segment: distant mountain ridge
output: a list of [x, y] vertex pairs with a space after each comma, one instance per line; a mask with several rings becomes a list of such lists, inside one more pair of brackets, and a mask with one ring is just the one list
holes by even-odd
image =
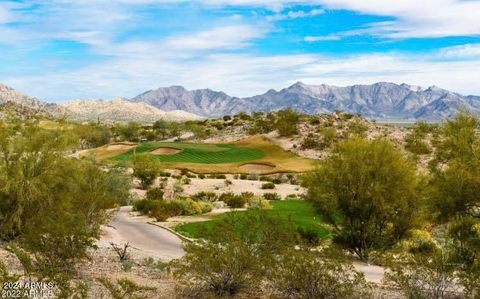
[[108, 100], [75, 100], [69, 101], [59, 104], [49, 103], [27, 95], [22, 94], [10, 87], [0, 84], [0, 116], [5, 114], [6, 110], [13, 111], [15, 115], [22, 115], [31, 117], [35, 114], [42, 117], [64, 117], [71, 120], [82, 122], [94, 121], [109, 122], [109, 123], [135, 121], [142, 123], [151, 123], [161, 119], [172, 121], [182, 121], [199, 119], [204, 118], [188, 112], [175, 110], [173, 111], [164, 111], [144, 103], [136, 103], [120, 98]]
[[89, 121], [112, 122], [121, 122], [136, 121], [142, 123], [152, 123], [161, 119], [171, 121], [183, 121], [203, 118], [194, 114], [178, 110], [169, 111], [167, 112], [144, 103], [134, 103], [121, 98], [106, 100], [73, 100], [58, 104], [66, 110], [66, 117], [73, 120], [83, 122]]
[[131, 99], [132, 102], [143, 102], [167, 111], [178, 109], [209, 117], [233, 114], [243, 111], [249, 113], [256, 111], [266, 112], [291, 107], [306, 113], [326, 113], [338, 110], [354, 113], [359, 113], [366, 117], [381, 119], [416, 119], [437, 120], [454, 115], [462, 107], [474, 113], [480, 114], [480, 96], [466, 96], [433, 86], [424, 89], [418, 86], [381, 82], [369, 85], [355, 85], [344, 87], [340, 87], [328, 85], [309, 85], [298, 82], [291, 86], [278, 91], [272, 89], [263, 94], [244, 98], [232, 97], [224, 93], [208, 89], [188, 90], [180, 86], [174, 86], [147, 91]]

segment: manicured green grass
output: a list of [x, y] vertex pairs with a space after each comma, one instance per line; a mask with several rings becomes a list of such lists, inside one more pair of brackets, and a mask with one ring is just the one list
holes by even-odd
[[[197, 163], [214, 164], [247, 161], [263, 158], [264, 154], [262, 151], [254, 148], [241, 147], [231, 144], [213, 144], [170, 142], [172, 143], [150, 142], [139, 144], [135, 150], [136, 155], [137, 154], [147, 153], [153, 150], [162, 147], [170, 147], [183, 150], [179, 153], [168, 155], [155, 155], [155, 157], [164, 162], [178, 162]], [[111, 158], [112, 160], [119, 161], [130, 159], [134, 154], [134, 150], [131, 150]]]
[[[319, 215], [315, 211], [315, 209], [311, 203], [303, 200], [284, 200], [280, 201], [272, 201], [273, 208], [265, 211], [271, 216], [280, 218], [285, 221], [291, 221], [296, 227], [307, 228], [316, 231], [318, 236], [323, 239], [327, 239], [330, 238], [330, 234], [324, 225]], [[174, 230], [186, 236], [196, 238], [201, 238], [203, 234], [201, 233], [207, 230], [210, 231], [215, 229], [215, 225], [223, 218], [228, 216], [229, 213], [234, 213], [238, 216], [243, 216], [252, 211], [233, 211], [213, 217], [212, 220], [201, 222], [188, 223], [174, 227]]]

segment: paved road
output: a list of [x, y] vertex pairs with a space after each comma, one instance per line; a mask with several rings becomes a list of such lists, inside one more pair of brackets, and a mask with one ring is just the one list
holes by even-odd
[[114, 227], [117, 235], [124, 243], [129, 242], [131, 246], [150, 254], [154, 255], [163, 259], [172, 259], [181, 257], [184, 253], [182, 246], [182, 241], [177, 236], [166, 230], [154, 225], [146, 223], [143, 218], [131, 217], [127, 214], [131, 211], [131, 207], [121, 207], [118, 213], [110, 223], [111, 226]]
[[[174, 234], [160, 227], [147, 223], [144, 217], [134, 217], [127, 215], [131, 211], [131, 207], [122, 207], [110, 224], [115, 228], [116, 238], [121, 239], [125, 243], [129, 241], [130, 245], [144, 252], [162, 259], [170, 259], [182, 257], [184, 253], [182, 247], [182, 241]], [[384, 275], [384, 269], [381, 267], [359, 263], [354, 263], [354, 267], [365, 274], [365, 278], [371, 282], [380, 283]]]

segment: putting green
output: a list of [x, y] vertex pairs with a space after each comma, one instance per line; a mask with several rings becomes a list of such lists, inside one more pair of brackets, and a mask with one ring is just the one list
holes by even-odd
[[[258, 149], [245, 147], [241, 147], [231, 144], [209, 144], [195, 143], [173, 142], [146, 142], [140, 144], [135, 148], [111, 158], [109, 159], [117, 161], [127, 160], [133, 157], [134, 154], [151, 154], [163, 162], [177, 162], [196, 163], [213, 164], [249, 161], [259, 159], [264, 156], [264, 152]], [[154, 153], [155, 149], [164, 148], [179, 149], [178, 153], [166, 155], [159, 155]]]

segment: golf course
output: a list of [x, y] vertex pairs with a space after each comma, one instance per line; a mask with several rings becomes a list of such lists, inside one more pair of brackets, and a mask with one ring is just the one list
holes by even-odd
[[166, 169], [187, 169], [196, 173], [257, 173], [261, 174], [287, 172], [304, 172], [313, 166], [314, 160], [300, 157], [290, 152], [284, 150], [267, 138], [262, 136], [255, 136], [232, 143], [224, 144], [219, 144], [184, 142], [146, 142], [124, 145], [111, 144], [94, 149], [85, 154], [94, 156], [98, 159], [111, 162], [129, 161], [135, 155], [153, 155], [162, 162], [162, 167]]

